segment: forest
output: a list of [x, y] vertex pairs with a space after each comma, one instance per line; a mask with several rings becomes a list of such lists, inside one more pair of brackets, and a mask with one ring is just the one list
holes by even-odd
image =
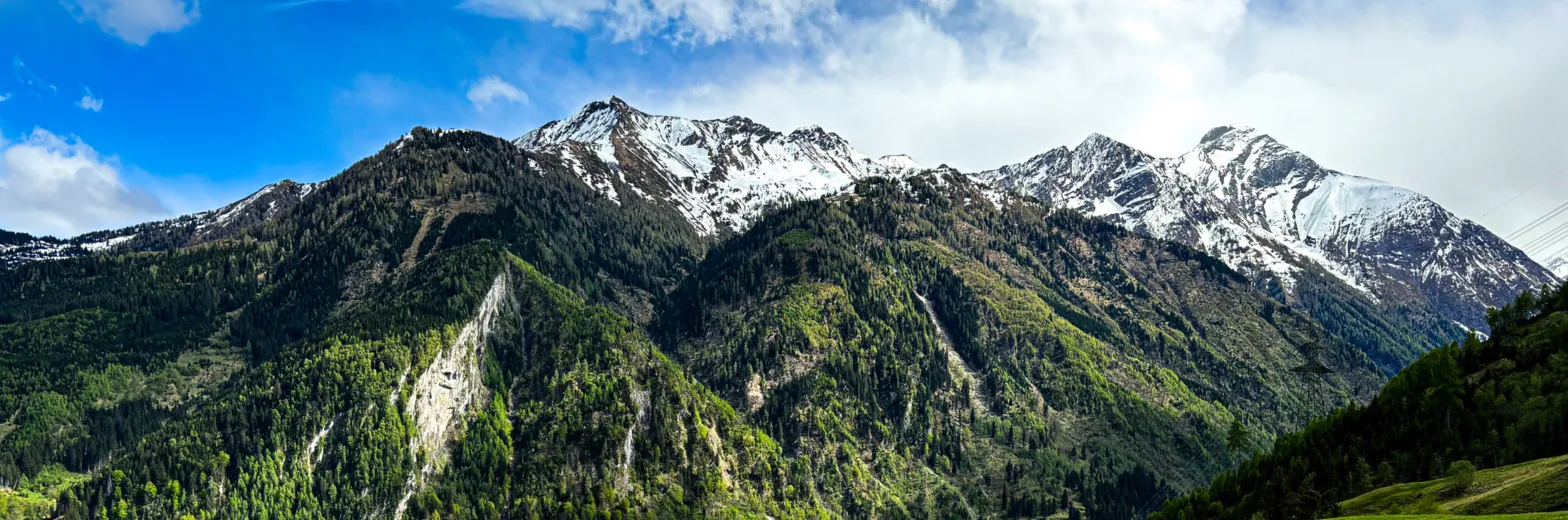
[[[989, 193], [951, 169], [859, 181], [839, 195], [774, 204], [750, 228], [701, 237], [674, 210], [628, 197], [609, 201], [557, 156], [528, 152], [484, 133], [419, 129], [325, 183], [279, 216], [196, 244], [27, 264], [0, 272], [0, 432], [0, 484], [13, 489], [1, 514], [22, 518], [729, 518], [1215, 518], [1300, 518], [1324, 513], [1359, 488], [1330, 483], [1353, 477], [1368, 485], [1427, 477], [1462, 459], [1486, 468], [1562, 450], [1563, 292], [1547, 290], [1494, 313], [1494, 337], [1438, 349], [1388, 381], [1380, 354], [1410, 339], [1389, 324], [1346, 319], [1327, 324], [1255, 290], [1254, 283], [1210, 256], [1025, 197]], [[1333, 369], [1320, 381], [1305, 381], [1291, 369], [1311, 360]]]

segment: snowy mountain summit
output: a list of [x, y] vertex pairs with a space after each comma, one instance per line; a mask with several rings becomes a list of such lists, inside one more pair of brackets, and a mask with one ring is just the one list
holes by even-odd
[[516, 140], [516, 145], [537, 155], [536, 160], [558, 159], [578, 174], [585, 182], [618, 203], [632, 197], [677, 208], [699, 232], [708, 236], [725, 229], [739, 231], [768, 203], [821, 196], [843, 188], [856, 179], [876, 175], [896, 175], [921, 168], [911, 158], [900, 155], [872, 158], [856, 151], [841, 137], [814, 125], [783, 134], [740, 116], [711, 120], [695, 120], [647, 114], [613, 97], [589, 104], [567, 119], [550, 122]]
[[1546, 267], [1552, 271], [1555, 275], [1561, 279], [1568, 279], [1568, 255], [1564, 255], [1549, 260]]
[[1441, 317], [1472, 329], [1486, 330], [1485, 309], [1511, 301], [1518, 293], [1553, 279], [1547, 270], [1480, 225], [1454, 215], [1423, 195], [1383, 182], [1326, 169], [1308, 157], [1251, 128], [1220, 127], [1209, 131], [1191, 151], [1174, 158], [1157, 158], [1101, 135], [1093, 135], [1075, 148], [1057, 148], [1023, 162], [976, 175], [998, 187], [1019, 190], [1055, 204], [1098, 215], [1142, 233], [1186, 243], [1214, 255], [1287, 300], [1310, 298], [1325, 274], [1379, 304], [1400, 309], [1427, 307]]

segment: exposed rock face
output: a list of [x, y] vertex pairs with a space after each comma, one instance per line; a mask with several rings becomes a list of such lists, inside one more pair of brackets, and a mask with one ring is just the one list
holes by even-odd
[[504, 271], [495, 280], [472, 321], [465, 325], [452, 345], [445, 347], [415, 381], [406, 410], [417, 428], [417, 435], [412, 438], [409, 449], [417, 457], [422, 456], [423, 466], [409, 477], [407, 493], [397, 506], [394, 518], [401, 518], [408, 501], [424, 482], [428, 475], [439, 471], [449, 455], [449, 446], [457, 437], [475, 403], [483, 403], [486, 389], [483, 383], [483, 363], [486, 341], [497, 321], [507, 307], [510, 289], [509, 277]]

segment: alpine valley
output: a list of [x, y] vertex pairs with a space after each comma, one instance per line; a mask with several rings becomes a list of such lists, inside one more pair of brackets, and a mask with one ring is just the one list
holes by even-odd
[[778, 518], [1313, 518], [1397, 501], [1356, 494], [1436, 477], [1457, 459], [1509, 476], [1507, 465], [1567, 453], [1568, 296], [1552, 273], [1489, 231], [1408, 190], [1329, 170], [1256, 130], [1218, 127], [1180, 157], [1159, 159], [1102, 136], [982, 173], [919, 165], [907, 156], [866, 157], [837, 135], [814, 126], [782, 134], [742, 117], [702, 121], [646, 114], [613, 97], [512, 140], [471, 131], [417, 128], [332, 178], [314, 185], [282, 181], [221, 209], [64, 240], [0, 231], [0, 514], [8, 518]]

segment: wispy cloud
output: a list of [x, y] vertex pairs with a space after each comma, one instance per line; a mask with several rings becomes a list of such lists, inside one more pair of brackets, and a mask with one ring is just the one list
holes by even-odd
[[103, 106], [103, 100], [100, 98], [94, 97], [90, 90], [84, 87], [85, 94], [83, 96], [76, 104], [80, 109], [96, 112], [102, 111]]
[[0, 93], [0, 102], [4, 102], [8, 100], [11, 96], [12, 95], [8, 92], [4, 93]]
[[351, 88], [339, 92], [336, 96], [336, 104], [340, 106], [349, 106], [380, 111], [390, 110], [403, 106], [412, 97], [409, 93], [414, 87], [395, 77], [387, 75], [362, 73], [356, 77]]
[[266, 11], [281, 11], [322, 3], [332, 3], [352, 1], [353, 0], [289, 0], [285, 1], [269, 2], [261, 8]]
[[12, 64], [13, 73], [17, 82], [25, 87], [42, 91], [47, 91], [57, 94], [58, 90], [56, 86], [44, 80], [32, 71], [24, 62], [20, 56], [14, 56]]
[[188, 5], [185, 0], [62, 0], [63, 4], [80, 20], [91, 20], [97, 23], [102, 30], [132, 44], [145, 46], [154, 34], [176, 32], [196, 22], [200, 17], [198, 0], [192, 0]]
[[834, 0], [735, 0], [729, 1], [695, 0], [466, 0], [460, 5], [465, 9], [488, 16], [549, 22], [556, 25], [584, 29], [597, 26], [606, 29], [619, 41], [631, 40], [646, 34], [660, 34], [672, 40], [707, 44], [734, 39], [758, 38], [770, 41], [795, 41], [815, 18], [836, 16]]
[[504, 100], [509, 102], [518, 103], [527, 101], [527, 95], [515, 86], [496, 76], [492, 75], [481, 79], [470, 87], [467, 93], [467, 97], [478, 109], [483, 109], [499, 100]]

